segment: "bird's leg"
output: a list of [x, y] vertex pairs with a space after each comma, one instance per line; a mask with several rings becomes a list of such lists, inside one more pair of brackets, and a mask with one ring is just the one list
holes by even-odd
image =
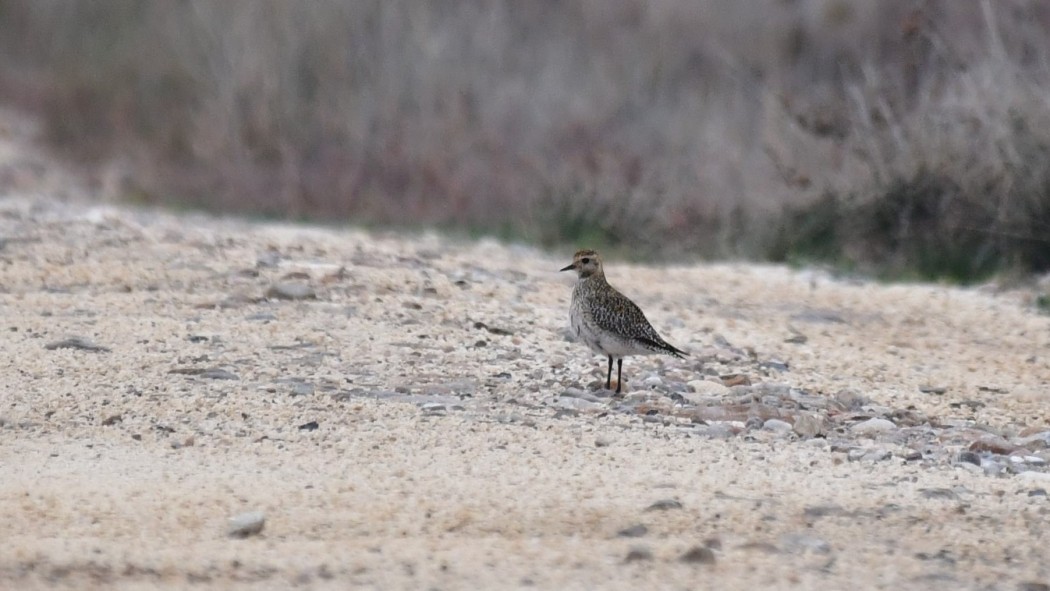
[[607, 375], [606, 390], [611, 390], [611, 374], [613, 366], [613, 358], [610, 354], [608, 357], [608, 370]]
[[[617, 371], [618, 377], [616, 393], [619, 394], [621, 393], [622, 381], [622, 370], [623, 358], [619, 358], [617, 361]], [[610, 374], [611, 372], [611, 362], [610, 364]]]

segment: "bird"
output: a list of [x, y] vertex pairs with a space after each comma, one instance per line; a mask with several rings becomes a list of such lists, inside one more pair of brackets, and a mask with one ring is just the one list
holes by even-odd
[[622, 373], [623, 357], [630, 355], [667, 354], [683, 359], [688, 353], [669, 344], [659, 335], [636, 304], [613, 287], [606, 280], [600, 255], [596, 250], [584, 249], [575, 252], [572, 263], [559, 271], [576, 271], [578, 278], [573, 289], [570, 310], [570, 323], [572, 334], [594, 351], [608, 358], [606, 389], [611, 391], [611, 376], [614, 359], [617, 365], [617, 378], [616, 395], [622, 392]]

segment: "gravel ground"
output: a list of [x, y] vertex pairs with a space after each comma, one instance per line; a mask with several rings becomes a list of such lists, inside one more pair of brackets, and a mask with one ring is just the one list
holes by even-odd
[[690, 358], [632, 357], [624, 363], [625, 397], [603, 391], [605, 361], [566, 337], [572, 277], [557, 272], [572, 256], [489, 242], [253, 222], [123, 208], [72, 197], [52, 164], [21, 147], [22, 132], [0, 124], [0, 393], [0, 588], [207, 588], [656, 589], [1049, 589], [1050, 320], [1035, 307], [1036, 287], [1010, 289], [880, 284], [770, 266], [737, 264], [649, 267], [606, 261], [608, 280], [640, 304], [661, 334]]

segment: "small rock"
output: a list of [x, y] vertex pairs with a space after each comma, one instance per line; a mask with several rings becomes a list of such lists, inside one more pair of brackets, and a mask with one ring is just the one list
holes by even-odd
[[938, 386], [924, 385], [919, 387], [919, 391], [923, 393], [938, 395], [942, 395], [947, 392], [947, 388], [943, 386]]
[[642, 383], [646, 388], [651, 388], [659, 386], [663, 384], [663, 380], [659, 376], [650, 376], [644, 379]]
[[861, 394], [849, 389], [845, 389], [838, 392], [834, 395], [835, 400], [848, 409], [858, 409], [867, 404], [869, 400]]
[[904, 457], [905, 461], [915, 461], [923, 459], [923, 453], [914, 450], [907, 453]]
[[841, 506], [836, 504], [829, 504], [825, 505], [820, 505], [805, 507], [803, 513], [807, 518], [819, 518], [829, 516], [836, 516], [845, 515], [846, 513], [845, 509]]
[[1050, 447], [1050, 431], [1043, 431], [1040, 432], [1029, 434], [1023, 437], [1016, 439], [1015, 442], [1019, 447], [1024, 447], [1031, 450], [1044, 449]]
[[271, 268], [277, 266], [281, 259], [280, 253], [274, 250], [267, 250], [257, 256], [256, 266], [260, 268]]
[[[771, 359], [759, 363], [758, 367], [762, 369], [767, 369], [783, 373], [789, 371], [789, 363], [775, 359]], [[728, 383], [725, 385], [732, 385]]]
[[973, 465], [980, 466], [981, 464], [981, 459], [979, 455], [971, 451], [964, 451], [960, 452], [957, 458], [957, 463], [968, 463]]
[[1039, 582], [1030, 581], [1028, 582], [1023, 582], [1018, 585], [1018, 591], [1050, 591], [1050, 584]]
[[110, 416], [106, 418], [101, 422], [102, 426], [111, 426], [122, 421], [122, 414], [116, 414]]
[[420, 409], [425, 413], [431, 415], [444, 415], [447, 409], [445, 404], [437, 402], [427, 402], [420, 405]]
[[705, 398], [709, 398], [713, 397], [718, 398], [726, 396], [729, 392], [729, 388], [719, 383], [706, 380], [693, 380], [686, 383], [692, 392], [685, 392], [681, 394], [688, 400], [695, 403]]
[[958, 500], [959, 498], [957, 493], [950, 489], [944, 488], [925, 488], [920, 489], [920, 493], [923, 498], [929, 499], [952, 500]]
[[201, 378], [220, 380], [239, 380], [239, 377], [235, 374], [222, 368], [209, 368], [204, 370], [199, 374]]
[[45, 350], [54, 350], [67, 348], [84, 350], [96, 352], [110, 352], [111, 349], [96, 344], [88, 339], [81, 337], [71, 337], [62, 340], [49, 343], [44, 346]]
[[646, 508], [645, 511], [649, 511], [660, 510], [664, 511], [674, 509], [682, 509], [683, 505], [678, 500], [672, 499], [662, 499], [655, 502]]
[[263, 530], [265, 523], [265, 514], [259, 511], [242, 513], [233, 517], [229, 520], [228, 531], [228, 536], [236, 538], [244, 538], [259, 534]]
[[827, 554], [831, 552], [831, 547], [828, 542], [820, 538], [814, 536], [803, 534], [786, 534], [780, 537], [781, 544], [789, 551], [796, 553], [811, 552], [819, 554]]
[[802, 438], [811, 438], [827, 434], [827, 424], [824, 416], [814, 413], [800, 413], [796, 418], [793, 427], [794, 431]]
[[1001, 455], [1009, 455], [1017, 452], [1018, 447], [1012, 444], [1003, 438], [996, 436], [986, 436], [971, 443], [968, 449], [974, 452], [989, 452]]
[[302, 431], [313, 431], [319, 429], [319, 423], [316, 421], [311, 421], [298, 426], [298, 429]]
[[577, 398], [591, 402], [601, 402], [604, 400], [594, 393], [578, 388], [572, 387], [568, 387], [561, 392], [560, 396], [570, 398]]
[[873, 462], [883, 461], [892, 458], [892, 452], [882, 448], [851, 448], [847, 454], [848, 460], [852, 462], [858, 461]]
[[778, 554], [781, 552], [779, 548], [773, 544], [765, 541], [752, 541], [741, 544], [738, 548], [744, 550], [751, 550], [763, 552], [767, 554]]
[[596, 412], [607, 408], [605, 404], [589, 401], [584, 399], [564, 397], [560, 397], [553, 400], [551, 404], [554, 408], [570, 411], [578, 412], [583, 411], [589, 411]]
[[846, 320], [837, 312], [833, 310], [823, 309], [806, 309], [790, 316], [791, 320], [803, 322], [816, 323], [834, 323], [845, 324]]
[[1047, 490], [1043, 488], [1036, 488], [1028, 491], [1027, 496], [1032, 497], [1038, 497], [1036, 496], [1047, 497], [1048, 495]]
[[594, 443], [596, 447], [607, 447], [612, 444], [612, 440], [609, 436], [600, 435], [595, 438]]
[[629, 550], [625, 558], [625, 562], [630, 562], [647, 560], [651, 560], [653, 557], [651, 550], [644, 546], [635, 546]]
[[310, 285], [300, 282], [279, 282], [272, 285], [265, 293], [265, 298], [276, 299], [291, 300], [316, 299], [316, 292]]
[[648, 533], [648, 528], [643, 524], [636, 524], [621, 530], [616, 534], [620, 537], [642, 537]]
[[879, 418], [872, 418], [854, 425], [850, 430], [855, 434], [862, 436], [872, 436], [890, 431], [896, 429], [896, 425], [890, 420]]
[[511, 336], [514, 334], [511, 330], [503, 328], [489, 326], [482, 322], [475, 322], [473, 326], [477, 329], [487, 330], [489, 333], [502, 336]]
[[731, 388], [735, 386], [751, 386], [751, 378], [746, 374], [733, 374], [725, 374], [719, 376], [724, 386]]
[[709, 547], [699, 546], [694, 546], [685, 552], [679, 559], [681, 562], [697, 564], [713, 564], [715, 561], [715, 554]]
[[1017, 473], [1016, 478], [1028, 481], [1045, 483], [1046, 482], [1050, 482], [1050, 473], [1029, 471]]
[[786, 434], [792, 432], [792, 425], [785, 421], [774, 418], [770, 418], [765, 421], [762, 426], [763, 430], [771, 431], [780, 434]]
[[754, 400], [766, 400], [768, 396], [768, 403], [774, 403], [790, 397], [792, 389], [789, 384], [780, 382], [762, 382], [751, 387], [751, 395]]
[[1007, 466], [1003, 463], [990, 458], [983, 458], [980, 466], [984, 473], [989, 476], [997, 476], [1002, 474], [1007, 470]]

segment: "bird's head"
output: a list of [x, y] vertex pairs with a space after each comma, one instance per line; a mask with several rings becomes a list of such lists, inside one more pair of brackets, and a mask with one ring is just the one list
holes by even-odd
[[602, 265], [600, 257], [597, 251], [587, 249], [577, 251], [574, 256], [572, 263], [559, 271], [566, 271], [575, 270], [580, 278], [586, 278], [596, 274], [602, 274]]

